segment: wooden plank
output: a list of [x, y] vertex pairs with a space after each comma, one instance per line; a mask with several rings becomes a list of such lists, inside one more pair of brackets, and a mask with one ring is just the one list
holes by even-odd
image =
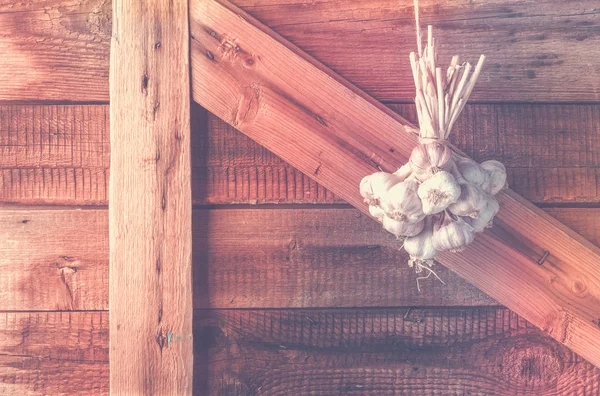
[[[535, 203], [600, 203], [597, 181], [600, 177], [600, 139], [595, 132], [600, 121], [600, 105], [496, 104], [467, 105], [456, 126], [457, 134], [453, 139], [454, 144], [477, 160], [499, 159], [507, 166], [509, 185], [517, 192]], [[3, 105], [0, 111], [0, 202], [29, 204], [106, 205], [108, 201], [109, 137], [108, 106], [30, 105]], [[206, 114], [197, 104], [192, 109], [192, 195], [195, 204], [266, 203], [344, 203], [341, 199], [270, 152], [214, 116]], [[389, 107], [411, 121], [415, 121], [414, 104], [393, 104]]]
[[0, 312], [0, 393], [4, 395], [99, 395], [108, 394], [109, 386], [109, 360], [108, 347], [109, 337], [107, 312], [30, 312], [24, 313]]
[[[194, 307], [199, 308], [278, 308], [406, 306], [494, 306], [496, 302], [452, 272], [441, 266], [435, 269], [447, 285], [431, 281], [421, 282], [424, 292], [419, 294], [416, 288], [416, 275], [406, 264], [407, 258], [404, 252], [398, 251], [398, 244], [385, 233], [379, 232], [379, 226], [354, 209], [284, 209], [238, 210], [195, 210], [193, 223], [194, 271]], [[105, 210], [49, 210], [3, 209], [0, 214], [0, 306], [7, 310], [108, 310], [108, 218]], [[547, 209], [549, 213], [600, 246], [600, 209], [562, 209]]]
[[359, 310], [244, 310], [200, 312], [195, 332], [205, 347], [196, 351], [208, 358], [196, 370], [196, 389], [199, 394], [210, 395], [232, 394], [239, 395], [266, 394], [348, 394], [374, 395], [393, 394], [462, 394], [493, 395], [524, 394], [536, 395], [597, 394], [600, 390], [600, 371], [510, 311], [500, 308], [475, 309], [415, 309], [410, 311], [395, 309]]
[[106, 204], [108, 200], [108, 187], [110, 152], [109, 110], [107, 105], [89, 105], [85, 106], [63, 105], [41, 106], [23, 105], [0, 105], [0, 158], [1, 178], [0, 195], [2, 202], [30, 204], [68, 204], [83, 205]]
[[[600, 87], [597, 83], [600, 71], [598, 67], [580, 61], [588, 56], [598, 56], [599, 49], [595, 42], [599, 27], [597, 2], [593, 0], [580, 1], [576, 4], [557, 0], [507, 2], [506, 0], [495, 0], [480, 2], [420, 0], [420, 20], [422, 26], [433, 25], [442, 46], [443, 63], [449, 62], [452, 54], [460, 54], [462, 59], [477, 59], [481, 53], [488, 55], [488, 64], [484, 73], [471, 97], [472, 101], [535, 101], [542, 102], [598, 100], [600, 96]], [[238, 6], [369, 94], [382, 101], [413, 101], [414, 89], [408, 54], [416, 48], [413, 1], [379, 0], [373, 1], [349, 0], [342, 2], [306, 2], [294, 0], [235, 0]]]
[[[116, 395], [147, 394], [191, 394], [193, 362], [192, 309], [192, 203], [191, 196], [189, 39], [187, 2], [115, 0], [113, 4], [113, 25], [111, 49], [110, 97], [111, 159], [109, 222], [110, 262], [109, 280], [110, 341], [110, 391]], [[177, 337], [178, 342], [172, 342], [172, 337]]]
[[36, 0], [21, 2], [3, 2], [0, 6], [0, 47], [4, 55], [0, 59], [0, 70], [9, 71], [0, 87], [0, 100], [37, 101], [108, 101], [109, 54], [111, 30], [111, 2], [106, 0]]
[[[472, 2], [421, 0], [421, 24], [433, 23], [440, 36], [444, 55], [458, 53], [474, 60], [482, 53], [491, 55], [486, 74], [490, 77], [480, 79], [478, 90], [473, 93], [473, 99], [487, 101], [589, 102], [600, 100], [600, 69], [584, 59], [598, 59], [600, 52], [596, 40], [600, 23], [597, 19], [597, 4], [595, 0], [586, 0], [575, 3], [556, 0], [508, 2], [504, 0]], [[0, 70], [11, 70], [11, 77], [0, 86], [0, 100], [41, 100], [108, 101], [108, 63], [111, 26], [111, 3], [104, 0], [35, 0], [0, 5], [0, 47], [7, 56], [0, 59]], [[414, 94], [407, 55], [415, 46], [412, 2], [388, 0], [330, 2], [314, 2], [291, 0], [236, 0], [235, 3], [379, 100], [392, 101], [412, 101]]]
[[[194, 320], [196, 338], [195, 353], [204, 358], [196, 361], [194, 394], [306, 394], [311, 392], [326, 394], [353, 393], [378, 395], [395, 393], [416, 394], [443, 393], [501, 395], [512, 394], [554, 395], [559, 394], [597, 394], [600, 390], [600, 371], [545, 335], [518, 316], [502, 308], [477, 308], [473, 309], [413, 309], [407, 314], [407, 309], [293, 310], [243, 310], [199, 311]], [[0, 313], [0, 393], [5, 394], [32, 395], [62, 394], [77, 395], [103, 395], [108, 393], [109, 384], [108, 361], [108, 312], [53, 312], [49, 313]]]
[[0, 308], [7, 310], [108, 310], [108, 260], [109, 254], [108, 231], [108, 214], [106, 210], [15, 210], [3, 209], [0, 214]]
[[[410, 124], [336, 75], [239, 9], [224, 0], [216, 1], [207, 0], [191, 2], [191, 21], [194, 99], [209, 111], [225, 120], [354, 206], [367, 211], [357, 188], [361, 178], [379, 168], [392, 171], [405, 162], [416, 142], [416, 136], [409, 133]], [[600, 366], [600, 250], [510, 190], [498, 196], [502, 208], [492, 231], [480, 234], [469, 248], [459, 254], [443, 253], [438, 256], [440, 261], [499, 302], [522, 316], [594, 364]], [[551, 255], [542, 267], [537, 263], [545, 251]]]

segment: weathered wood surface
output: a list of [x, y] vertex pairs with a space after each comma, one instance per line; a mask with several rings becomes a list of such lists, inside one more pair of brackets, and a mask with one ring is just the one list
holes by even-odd
[[0, 85], [0, 100], [35, 101], [109, 101], [109, 52], [111, 32], [111, 2], [107, 0], [34, 0], [21, 2], [7, 1], [0, 3], [0, 48], [3, 55], [0, 59], [0, 70], [7, 71]]
[[[597, 132], [600, 119], [600, 105], [550, 105], [479, 104], [467, 106], [457, 125], [453, 143], [477, 160], [499, 159], [508, 167], [510, 187], [530, 200], [539, 203], [594, 203], [600, 201], [597, 181], [600, 177], [600, 138]], [[106, 205], [108, 200], [109, 155], [110, 151], [109, 137], [108, 106], [56, 106], [6, 105], [0, 107], [0, 203]], [[343, 201], [321, 186], [222, 121], [194, 105], [192, 109], [192, 196], [196, 204], [262, 203], [339, 203]], [[415, 121], [414, 104], [392, 104], [391, 108], [411, 121]]]
[[[302, 172], [309, 175], [349, 203], [367, 213], [357, 187], [361, 178], [379, 168], [390, 172], [405, 162], [416, 142], [416, 136], [409, 133], [409, 123], [345, 81], [241, 10], [224, 0], [216, 1], [196, 1], [191, 3], [191, 21], [193, 72], [193, 93], [195, 101], [275, 153]], [[497, 196], [502, 208], [492, 231], [480, 234], [469, 248], [459, 254], [443, 253], [438, 256], [439, 261], [504, 305], [522, 316], [594, 364], [600, 365], [600, 250], [509, 189]], [[543, 267], [537, 263], [547, 250], [551, 255]], [[289, 79], [297, 74], [304, 78]]]
[[[240, 210], [195, 210], [193, 225], [194, 269], [194, 307], [199, 308], [276, 308], [408, 306], [455, 306], [496, 305], [495, 301], [444, 267], [439, 265], [436, 270], [446, 285], [430, 279], [421, 283], [424, 291], [419, 294], [416, 288], [416, 275], [406, 264], [407, 256], [398, 250], [398, 244], [376, 224], [354, 209], [272, 209]], [[108, 220], [106, 210], [26, 210], [5, 209], [0, 212], [0, 306], [7, 310], [108, 310]], [[549, 213], [600, 246], [600, 209], [547, 209]]]
[[0, 395], [94, 395], [107, 394], [109, 389], [109, 349], [108, 312], [32, 312], [26, 313], [0, 312]]
[[[539, 395], [574, 394], [594, 395], [600, 391], [600, 371], [505, 308], [467, 308], [463, 309], [413, 309], [285, 310], [244, 310], [198, 311], [194, 323], [196, 338], [195, 353], [203, 359], [196, 359], [194, 395], [306, 394], [312, 391], [327, 394], [358, 394], [443, 393], [500, 395], [513, 394]], [[0, 393], [10, 395], [102, 395], [108, 393], [109, 383], [108, 344], [108, 312], [61, 312], [9, 313], [1, 312], [0, 318]], [[172, 343], [181, 341], [174, 337]]]
[[[421, 24], [433, 23], [439, 34], [442, 53], [448, 58], [455, 52], [474, 60], [482, 53], [489, 55], [490, 62], [472, 99], [488, 101], [594, 101], [600, 99], [600, 70], [596, 64], [584, 60], [599, 58], [600, 50], [596, 44], [600, 25], [596, 0], [587, 0], [574, 3], [556, 0], [509, 2], [502, 0], [479, 2], [421, 0]], [[41, 100], [108, 101], [108, 63], [111, 28], [111, 3], [105, 0], [36, 0], [25, 2], [8, 2], [0, 5], [0, 47], [6, 55], [0, 59], [0, 70], [11, 70], [11, 77], [0, 86], [0, 100]], [[290, 0], [235, 0], [238, 5], [352, 82], [378, 99], [388, 101], [411, 101], [414, 95], [407, 53], [415, 49], [412, 1], [381, 0], [369, 1], [356, 0], [315, 2]]]
[[[110, 259], [109, 284], [110, 340], [110, 389], [112, 395], [191, 395], [193, 370], [192, 299], [192, 207], [191, 190], [190, 115], [189, 16], [187, 2], [166, 2], [159, 0], [114, 0], [110, 68], [110, 124], [111, 160], [109, 220]], [[171, 337], [178, 337], [178, 342], [171, 342]]]
[[91, 310], [108, 309], [108, 260], [109, 254], [108, 231], [108, 214], [106, 210], [30, 210], [2, 209], [0, 215], [0, 308], [6, 310]]
[[195, 388], [199, 394], [213, 395], [332, 394], [382, 395], [401, 394], [564, 395], [570, 394], [591, 395], [600, 393], [600, 371], [510, 311], [500, 308], [478, 309], [427, 309], [333, 310], [210, 311], [200, 312], [195, 329], [202, 346], [195, 351], [206, 358], [205, 365], [196, 367]]

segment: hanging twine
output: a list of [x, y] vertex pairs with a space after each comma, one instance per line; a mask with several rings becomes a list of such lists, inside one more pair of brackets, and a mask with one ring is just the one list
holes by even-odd
[[383, 171], [364, 177], [359, 188], [372, 216], [382, 222], [385, 229], [404, 241], [403, 246], [410, 256], [408, 264], [418, 273], [426, 270], [428, 274], [417, 279], [417, 287], [420, 291], [419, 281], [432, 275], [441, 280], [431, 268], [435, 256], [442, 251], [460, 251], [473, 241], [476, 233], [490, 227], [499, 207], [494, 195], [506, 187], [506, 170], [500, 162], [492, 160], [479, 164], [453, 151], [447, 142], [454, 125], [472, 92], [483, 67], [485, 56], [481, 55], [474, 69], [469, 62], [461, 63], [457, 55], [452, 57], [448, 68], [444, 71], [438, 65], [438, 54], [432, 26], [428, 26], [426, 46], [422, 44], [418, 0], [414, 0], [417, 44], [417, 53], [411, 52], [409, 58], [416, 91], [415, 102], [419, 123], [419, 142], [412, 152], [409, 161], [392, 174]]

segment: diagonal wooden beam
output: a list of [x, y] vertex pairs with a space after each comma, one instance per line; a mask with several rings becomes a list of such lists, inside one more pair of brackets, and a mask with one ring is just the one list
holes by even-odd
[[180, 395], [191, 394], [193, 349], [192, 330], [191, 216], [190, 111], [188, 3], [157, 0], [113, 0], [113, 26], [110, 69], [110, 128], [111, 142], [109, 226], [110, 254], [109, 291], [110, 329], [110, 388], [113, 395]]
[[[409, 131], [413, 128], [408, 122], [350, 84], [238, 8], [224, 0], [191, 0], [190, 19], [193, 99], [197, 102], [361, 210], [367, 212], [358, 191], [359, 180], [379, 167], [391, 172], [406, 161], [417, 140]], [[439, 261], [600, 368], [600, 250], [510, 190], [499, 197], [501, 210], [493, 229], [482, 234], [461, 254], [440, 254]], [[545, 255], [543, 264], [537, 263]]]

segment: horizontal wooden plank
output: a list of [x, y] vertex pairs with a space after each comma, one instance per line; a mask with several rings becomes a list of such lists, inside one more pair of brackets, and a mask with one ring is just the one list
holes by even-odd
[[[600, 203], [600, 193], [597, 182], [600, 178], [600, 137], [596, 132], [600, 119], [600, 105], [500, 105], [478, 104], [467, 106], [456, 126], [457, 133], [452, 142], [477, 160], [498, 159], [507, 166], [510, 186], [528, 199], [540, 203]], [[52, 204], [107, 205], [110, 148], [109, 139], [108, 106], [102, 105], [83, 106], [7, 105], [0, 107], [0, 202], [14, 202], [26, 204]], [[341, 199], [222, 121], [194, 105], [192, 113], [193, 196], [195, 204], [266, 203], [343, 203]], [[395, 104], [390, 107], [411, 121], [416, 119], [414, 104]]]
[[197, 367], [195, 376], [197, 393], [209, 395], [298, 394], [357, 394], [364, 395], [419, 394], [536, 395], [597, 394], [600, 390], [600, 371], [519, 317], [505, 309], [486, 308], [482, 309], [421, 309], [409, 311], [394, 309], [368, 310], [325, 310], [223, 311], [201, 312], [195, 333], [209, 349], [199, 355], [206, 357], [204, 365]]
[[109, 385], [108, 330], [108, 312], [36, 312], [22, 313], [0, 312], [0, 394], [7, 395], [93, 395], [108, 394]]
[[[556, 0], [508, 2], [501, 0], [472, 2], [421, 0], [421, 24], [433, 23], [440, 39], [442, 53], [447, 58], [457, 52], [474, 61], [482, 52], [489, 56], [489, 63], [472, 98], [487, 101], [596, 101], [600, 99], [600, 67], [585, 60], [599, 58], [600, 50], [596, 44], [599, 23], [596, 0], [586, 0], [575, 3]], [[0, 5], [0, 47], [6, 55], [0, 59], [0, 70], [11, 70], [11, 77], [0, 86], [0, 100], [41, 100], [108, 101], [108, 63], [111, 28], [111, 3], [103, 0], [37, 0]], [[358, 86], [380, 100], [393, 101], [411, 101], [414, 95], [407, 53], [415, 49], [412, 1], [378, 0], [366, 2], [359, 0], [309, 2], [292, 0], [235, 0], [238, 5]]]
[[104, 210], [75, 210], [65, 211], [43, 210], [17, 210], [3, 209], [0, 213], [0, 300], [0, 307], [5, 310], [85, 310], [108, 309], [108, 212]]
[[[446, 285], [430, 279], [420, 282], [424, 292], [418, 293], [416, 286], [417, 275], [407, 267], [407, 257], [395, 240], [375, 223], [354, 209], [216, 209], [195, 211], [193, 225], [195, 308], [246, 308], [392, 306], [452, 306], [495, 305], [494, 301], [442, 265], [435, 269]], [[103, 310], [108, 308], [108, 235], [107, 214], [105, 210], [5, 210], [0, 212], [0, 307], [8, 310]], [[595, 243], [600, 245], [600, 209], [548, 209], [550, 213]]]
[[[495, 395], [518, 394], [530, 395], [597, 394], [600, 390], [600, 371], [508, 310], [500, 308], [439, 309], [258, 310], [197, 311], [194, 325], [196, 358], [194, 394], [210, 395], [295, 394], [317, 393], [322, 394], [478, 394]], [[28, 395], [66, 394], [73, 395], [108, 394], [108, 312], [4, 313], [0, 314], [0, 394]], [[173, 334], [170, 342], [178, 342], [180, 334]]]

